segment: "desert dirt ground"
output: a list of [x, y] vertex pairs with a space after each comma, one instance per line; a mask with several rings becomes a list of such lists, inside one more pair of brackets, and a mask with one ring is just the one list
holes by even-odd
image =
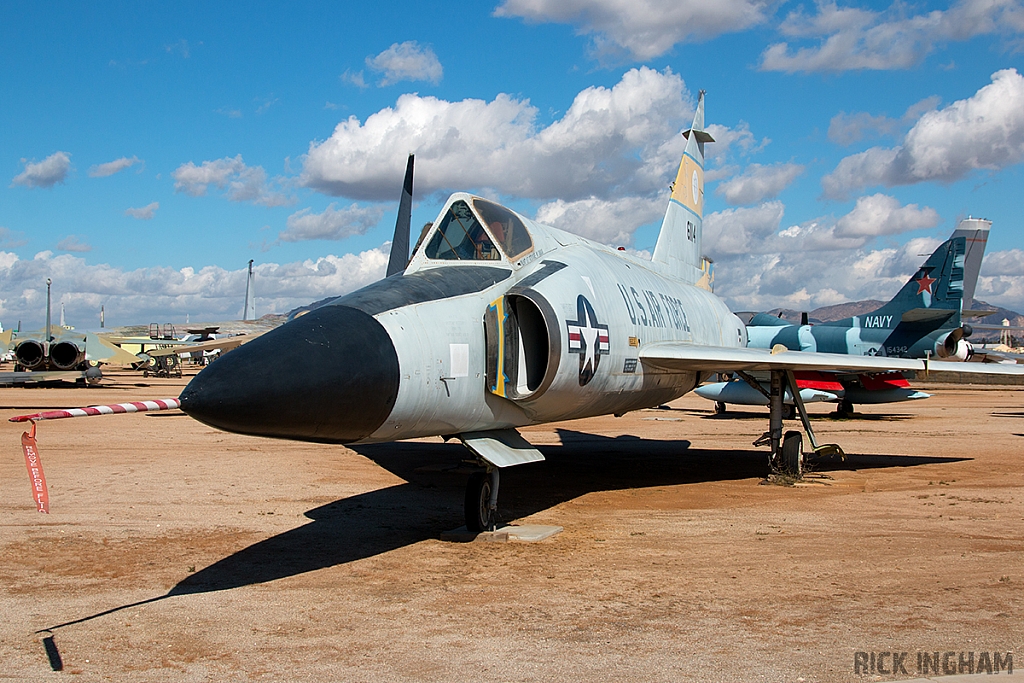
[[[0, 388], [0, 680], [231, 681], [498, 681], [871, 680], [854, 673], [855, 652], [909, 652], [906, 678], [916, 677], [916, 651], [1013, 652], [1024, 670], [1024, 389], [933, 385], [934, 398], [910, 404], [864, 407], [853, 420], [832, 419], [826, 406], [811, 407], [820, 439], [840, 443], [850, 455], [847, 461], [824, 463], [800, 486], [764, 485], [766, 451], [750, 444], [767, 426], [766, 409], [713, 415], [711, 403], [689, 395], [664, 408], [522, 429], [548, 460], [506, 471], [501, 481], [501, 514], [506, 521], [564, 526], [565, 531], [541, 543], [443, 543], [439, 535], [462, 524], [463, 449], [436, 439], [350, 448], [259, 439], [217, 432], [179, 413], [91, 417], [39, 423], [38, 443], [50, 491], [51, 515], [35, 512], [14, 415], [57, 408], [176, 396], [187, 381], [121, 375], [99, 388]], [[47, 644], [63, 663], [62, 673], [52, 672]]]

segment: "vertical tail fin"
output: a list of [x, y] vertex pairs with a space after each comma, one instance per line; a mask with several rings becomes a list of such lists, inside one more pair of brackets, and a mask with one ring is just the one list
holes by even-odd
[[974, 296], [977, 281], [991, 226], [991, 220], [969, 218], [961, 220], [953, 233], [953, 237], [964, 237], [966, 241], [963, 300], [963, 314], [966, 315], [975, 309]]
[[394, 274], [404, 272], [409, 262], [409, 252], [411, 221], [411, 210], [413, 182], [414, 154], [409, 154], [403, 188], [386, 274], [387, 278]]
[[678, 171], [672, 187], [672, 192], [652, 259], [655, 262], [667, 265], [673, 274], [692, 284], [697, 283], [704, 274], [701, 249], [704, 190], [704, 144], [715, 141], [704, 129], [704, 91], [700, 91], [696, 110], [691, 128], [683, 133], [687, 141]]
[[911, 322], [946, 319], [942, 326], [958, 327], [960, 323], [960, 314], [964, 290], [965, 238], [961, 236], [951, 238], [939, 246], [891, 301], [868, 316], [893, 315], [895, 320]]

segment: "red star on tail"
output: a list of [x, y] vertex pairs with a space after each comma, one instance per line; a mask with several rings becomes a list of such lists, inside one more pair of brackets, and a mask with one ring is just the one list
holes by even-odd
[[927, 273], [922, 273], [920, 278], [917, 280], [919, 287], [917, 294], [927, 291], [929, 294], [933, 294], [931, 287], [937, 280], [936, 278], [930, 278]]

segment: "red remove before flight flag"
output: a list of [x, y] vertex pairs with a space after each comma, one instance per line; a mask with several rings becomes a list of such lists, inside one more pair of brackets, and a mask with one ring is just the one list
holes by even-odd
[[22, 444], [26, 465], [29, 475], [33, 493], [33, 497], [36, 503], [38, 511], [45, 514], [49, 513], [48, 491], [35, 438], [36, 426], [33, 421], [30, 431], [22, 434]]

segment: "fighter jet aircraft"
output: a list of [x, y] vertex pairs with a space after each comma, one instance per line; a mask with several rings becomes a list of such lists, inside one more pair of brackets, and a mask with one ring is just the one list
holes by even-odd
[[[788, 349], [829, 353], [910, 358], [935, 358], [965, 361], [973, 356], [973, 348], [966, 338], [972, 334], [971, 325], [961, 324], [961, 310], [965, 281], [966, 237], [955, 234], [942, 243], [893, 298], [875, 311], [832, 322], [796, 325], [764, 313], [756, 314], [747, 325], [748, 347], [769, 349], [781, 345]], [[927, 398], [928, 394], [913, 389], [899, 372], [884, 375], [797, 373], [796, 381], [804, 402], [838, 402], [840, 413], [852, 414], [854, 404], [895, 402]], [[730, 381], [707, 384], [695, 390], [699, 396], [716, 402], [716, 412], [724, 413], [726, 404], [767, 405], [766, 379], [747, 375]], [[785, 416], [795, 416], [793, 396], [787, 394]]]
[[[771, 447], [769, 463], [798, 473], [803, 461], [801, 432], [782, 432], [782, 388], [794, 385], [793, 370], [878, 371], [922, 369], [922, 361], [882, 356], [856, 356], [747, 348], [746, 327], [716, 295], [698, 285], [706, 274], [701, 251], [705, 145], [714, 141], [704, 128], [704, 92], [699, 97], [652, 260], [648, 261], [531, 220], [493, 201], [461, 192], [451, 196], [402, 271], [298, 317], [239, 348], [200, 372], [181, 393], [181, 408], [197, 420], [223, 430], [257, 436], [343, 444], [379, 442], [438, 435], [460, 439], [482, 468], [468, 480], [465, 523], [474, 532], [491, 526], [496, 511], [500, 469], [544, 459], [515, 429], [520, 426], [581, 417], [623, 413], [668, 402], [690, 391], [712, 372], [764, 370], [771, 374], [770, 428], [761, 441]], [[817, 446], [806, 418], [803, 423], [813, 445]]]
[[0, 335], [0, 348], [13, 351], [16, 371], [0, 373], [0, 385], [16, 385], [65, 380], [79, 380], [95, 382], [102, 378], [99, 364], [118, 364], [125, 365], [139, 361], [136, 357], [124, 351], [97, 334], [90, 332], [80, 332], [63, 326], [60, 330], [19, 333], [10, 330]]

